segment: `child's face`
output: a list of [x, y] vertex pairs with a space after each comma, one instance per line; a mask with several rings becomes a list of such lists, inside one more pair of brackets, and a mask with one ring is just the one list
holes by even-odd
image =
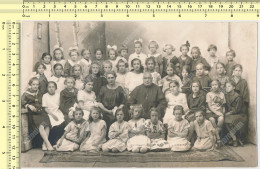
[[120, 73], [125, 73], [126, 69], [125, 63], [124, 62], [121, 62], [118, 64], [119, 70]]
[[238, 67], [236, 67], [233, 71], [233, 75], [239, 77], [241, 77], [242, 73], [242, 70]]
[[197, 83], [192, 83], [192, 89], [193, 93], [198, 93], [199, 91], [199, 84]]
[[89, 82], [85, 84], [85, 91], [90, 92], [93, 90], [93, 82]]
[[55, 69], [55, 75], [59, 77], [60, 75], [61, 77], [62, 73], [63, 70], [61, 66], [57, 66]]
[[150, 44], [149, 49], [152, 54], [156, 53], [156, 51], [157, 49], [155, 44]]
[[152, 123], [157, 123], [158, 121], [158, 113], [156, 111], [152, 111], [150, 117], [151, 115], [151, 119]]
[[204, 74], [204, 69], [202, 65], [197, 65], [196, 68], [196, 75], [201, 76]]
[[197, 112], [195, 113], [195, 117], [197, 121], [197, 122], [202, 123], [204, 122], [204, 117], [201, 112]]
[[109, 64], [104, 64], [104, 66], [103, 67], [105, 72], [111, 71], [112, 69], [111, 65]]
[[85, 50], [83, 54], [83, 58], [87, 60], [89, 59], [91, 54], [90, 51], [86, 50]]
[[93, 110], [91, 114], [91, 118], [92, 116], [93, 120], [97, 120], [98, 119], [100, 115], [99, 111], [95, 110]]
[[216, 50], [212, 48], [209, 50], [209, 55], [213, 57], [215, 56], [216, 52]]
[[92, 74], [96, 74], [95, 75], [99, 73], [99, 66], [95, 64], [94, 63], [91, 67], [92, 71]]
[[178, 94], [179, 92], [178, 86], [174, 83], [170, 83], [169, 87], [170, 91], [174, 94]]
[[39, 87], [39, 81], [38, 80], [34, 80], [31, 84], [31, 88], [33, 91], [37, 91]]
[[76, 121], [80, 121], [83, 117], [83, 115], [81, 111], [76, 111], [74, 114], [74, 118]]
[[67, 79], [66, 85], [68, 89], [72, 89], [74, 86], [74, 81], [71, 79]]
[[182, 55], [186, 56], [189, 50], [187, 46], [183, 46], [181, 49], [181, 51]]
[[79, 66], [78, 66], [74, 68], [74, 75], [78, 77], [79, 75], [80, 77], [81, 71], [81, 70]]
[[217, 90], [219, 87], [219, 85], [217, 81], [212, 81], [211, 86], [213, 92], [217, 91]]
[[47, 89], [49, 94], [51, 95], [55, 94], [56, 87], [55, 86], [53, 83], [51, 83], [48, 85], [48, 89]]
[[71, 52], [71, 56], [70, 56], [72, 61], [77, 61], [78, 57], [78, 53], [76, 52]]
[[233, 89], [234, 91], [234, 85], [233, 87], [230, 83], [226, 83], [226, 90], [228, 93], [232, 91]]
[[133, 63], [133, 67], [134, 71], [139, 71], [141, 66], [139, 61], [137, 60], [136, 59]]
[[122, 122], [124, 117], [124, 115], [123, 111], [119, 111], [119, 113], [118, 111], [116, 117], [118, 122]]
[[186, 78], [186, 76], [187, 78], [189, 74], [188, 73], [184, 68], [182, 71], [182, 77]]
[[136, 45], [135, 43], [135, 52], [138, 54], [140, 54], [142, 49], [141, 45], [137, 43]]
[[133, 118], [136, 119], [140, 117], [141, 111], [139, 108], [135, 108], [133, 112]]
[[58, 60], [58, 61], [62, 59], [62, 52], [59, 50], [57, 50], [53, 53], [55, 54], [56, 60]]
[[110, 50], [109, 53], [109, 57], [111, 60], [115, 60], [116, 58], [116, 54], [114, 50]]
[[154, 69], [154, 65], [155, 66], [153, 61], [151, 60], [147, 62], [147, 69], [151, 71], [155, 70]]
[[221, 75], [222, 74], [224, 73], [224, 68], [221, 64], [217, 64], [216, 69], [217, 69], [217, 73]]
[[114, 85], [115, 83], [115, 76], [112, 74], [108, 74], [107, 77], [108, 84]]
[[167, 67], [167, 70], [166, 71], [169, 76], [172, 76], [174, 73], [174, 71], [172, 67]]
[[46, 55], [43, 59], [43, 61], [45, 64], [49, 64], [51, 60], [51, 59], [50, 55]]
[[45, 69], [44, 69], [43, 65], [41, 65], [37, 68], [37, 72], [40, 74], [43, 74]]
[[182, 120], [182, 116], [183, 114], [182, 110], [175, 110], [174, 113], [175, 119], [178, 121]]
[[171, 46], [167, 45], [165, 48], [166, 54], [168, 55], [172, 55], [173, 50], [172, 50]]
[[192, 49], [191, 52], [192, 57], [195, 59], [199, 58], [199, 51], [196, 49]]
[[127, 50], [121, 50], [121, 56], [125, 58], [126, 58], [128, 53]]
[[233, 53], [229, 52], [226, 54], [226, 56], [228, 60], [229, 61], [233, 61], [234, 55], [233, 57]]
[[102, 52], [100, 51], [96, 51], [96, 58], [97, 60], [101, 60], [102, 58]]

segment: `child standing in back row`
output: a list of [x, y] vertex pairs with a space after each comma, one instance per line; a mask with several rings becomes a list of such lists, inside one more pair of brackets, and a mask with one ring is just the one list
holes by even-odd
[[77, 64], [79, 64], [78, 57], [79, 57], [79, 53], [77, 49], [78, 48], [70, 48], [69, 51], [70, 60], [69, 58], [65, 64], [64, 69], [64, 75], [65, 77], [72, 76], [73, 76], [72, 67]]
[[142, 46], [143, 44], [142, 39], [139, 39], [134, 41], [135, 53], [131, 54], [129, 57], [128, 63], [129, 67], [129, 71], [130, 71], [134, 69], [132, 64], [132, 60], [136, 58], [140, 60], [141, 62], [141, 66], [145, 67], [143, 66], [145, 66], [145, 61], [147, 57], [148, 56], [143, 53], [142, 52]]
[[162, 75], [163, 69], [163, 63], [162, 65], [163, 60], [162, 55], [159, 53], [157, 51], [159, 47], [158, 42], [154, 40], [153, 40], [149, 42], [148, 48], [150, 52], [150, 54], [148, 54], [148, 58], [151, 57], [153, 57], [155, 61], [155, 68], [156, 72], [157, 72], [161, 75]]

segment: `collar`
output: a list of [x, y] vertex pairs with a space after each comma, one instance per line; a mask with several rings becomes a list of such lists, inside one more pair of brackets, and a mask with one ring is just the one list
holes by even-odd
[[68, 59], [68, 63], [72, 66], [76, 65], [77, 64], [79, 64], [79, 61], [78, 61], [75, 63], [70, 59]]
[[91, 64], [91, 60], [89, 60], [91, 59], [87, 60], [83, 58], [79, 61], [82, 62], [85, 64]]

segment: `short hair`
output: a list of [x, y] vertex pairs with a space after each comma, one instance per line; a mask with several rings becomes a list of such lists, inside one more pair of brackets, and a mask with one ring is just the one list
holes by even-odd
[[196, 47], [192, 47], [191, 52], [192, 54], [192, 50], [197, 50], [199, 55], [200, 56], [201, 56], [201, 52], [199, 48], [200, 47], [194, 46]]
[[77, 49], [72, 49], [70, 50], [69, 51], [69, 55], [71, 58], [71, 53], [74, 52], [76, 52], [79, 57], [79, 53]]
[[82, 72], [82, 68], [79, 64], [75, 64], [72, 68], [72, 72], [74, 72], [76, 67], [79, 67], [80, 69], [81, 74]]
[[50, 84], [54, 84], [55, 88], [56, 89], [57, 89], [57, 85], [56, 82], [52, 81], [49, 81], [47, 85], [48, 87]]
[[116, 79], [117, 76], [115, 72], [116, 71], [111, 70], [111, 71], [106, 72], [106, 78], [107, 76], [107, 75], [112, 74]]
[[63, 69], [63, 65], [59, 63], [56, 63], [53, 67], [54, 71], [56, 68], [56, 67], [61, 66], [62, 70]]
[[176, 70], [175, 65], [172, 63], [168, 63], [170, 64], [167, 64], [166, 68], [166, 72], [168, 67], [169, 67], [173, 69], [173, 73], [176, 74], [177, 73]]
[[115, 118], [119, 112], [123, 112], [123, 116], [124, 116], [124, 112], [122, 108], [118, 108], [120, 109], [117, 109], [115, 113]]
[[105, 60], [103, 63], [103, 68], [105, 64], [109, 64], [111, 67], [112, 69], [113, 65], [112, 62], [108, 60]]
[[160, 118], [160, 112], [158, 111], [159, 110], [154, 107], [152, 107], [149, 111], [150, 116], [151, 116], [151, 112], [157, 112], [158, 116], [159, 120]]
[[214, 50], [217, 51], [217, 46], [213, 44], [210, 44], [207, 50], [208, 52], [212, 49], [216, 49]]
[[205, 71], [205, 65], [202, 63], [198, 63], [196, 66], [196, 70], [197, 68], [197, 66], [202, 66], [202, 67]]
[[66, 77], [64, 81], [65, 86], [66, 85], [68, 80], [70, 79], [73, 80], [74, 86], [76, 83], [75, 78], [74, 78], [71, 76], [67, 77]]
[[214, 81], [217, 82], [219, 89], [221, 86], [221, 82], [217, 79], [213, 79], [211, 82], [211, 87], [212, 85], [212, 84]]
[[83, 56], [85, 51], [89, 51], [90, 53], [91, 55], [91, 53], [90, 49], [82, 49], [81, 52], [81, 56]]
[[89, 71], [90, 74], [92, 74], [92, 67], [93, 65], [97, 65], [99, 67], [99, 71], [97, 75], [99, 77], [101, 74], [101, 66], [97, 61], [93, 61], [91, 64]]
[[180, 48], [180, 52], [181, 52], [183, 47], [187, 47], [187, 48], [189, 52], [190, 44], [187, 40], [186, 43], [181, 45]]
[[131, 66], [133, 67], [134, 60], [135, 62], [136, 60], [139, 61], [140, 65], [140, 72], [143, 72], [144, 68], [142, 64], [140, 59], [138, 58], [134, 58], [131, 62]]
[[63, 50], [60, 48], [55, 48], [53, 51], [53, 56], [56, 61], [57, 59], [55, 53], [55, 52], [59, 50], [62, 54], [62, 58], [60, 59], [64, 59], [64, 57]]
[[192, 91], [192, 85], [195, 83], [197, 83], [199, 86], [200, 91], [202, 88], [201, 82], [198, 80], [194, 80], [191, 82], [191, 86], [190, 87]]
[[225, 67], [224, 63], [220, 62], [218, 62], [216, 63], [216, 67], [217, 69], [217, 65], [222, 65], [222, 66], [224, 69], [225, 71]]
[[99, 117], [97, 118], [102, 119], [102, 111], [99, 107], [95, 106], [93, 106], [92, 108], [91, 106], [90, 112], [89, 121], [92, 122], [93, 120], [92, 116], [90, 115], [94, 112], [92, 111], [97, 111], [99, 113]]
[[148, 57], [145, 61], [145, 65], [147, 66], [149, 61], [153, 61], [155, 67], [156, 64], [155, 57]]
[[198, 110], [196, 111], [195, 111], [194, 115], [198, 114], [196, 113], [201, 113], [203, 116], [204, 118], [206, 116], [206, 112], [203, 110]]
[[175, 105], [177, 106], [174, 106], [173, 110], [173, 114], [175, 114], [175, 110], [181, 110], [183, 115], [184, 115], [184, 110], [183, 106], [179, 105]]
[[100, 48], [96, 48], [98, 49], [95, 49], [95, 56], [98, 50], [99, 51], [100, 51], [103, 56], [103, 52]]
[[124, 63], [126, 68], [128, 68], [128, 63], [123, 60], [124, 59], [119, 59], [119, 60], [116, 65], [117, 70], [119, 70], [119, 65], [120, 63]]
[[134, 44], [140, 44], [142, 48], [142, 42], [138, 40], [139, 41], [135, 41]]
[[43, 66], [44, 70], [46, 70], [46, 66], [41, 62], [37, 62], [34, 67], [34, 71], [37, 73], [38, 73], [37, 70], [40, 66]]
[[189, 75], [191, 71], [191, 67], [189, 65], [185, 65], [182, 67], [182, 71], [185, 70], [188, 72]]
[[81, 108], [77, 107], [76, 107], [74, 112], [73, 110], [73, 117], [75, 117], [75, 113], [78, 111], [79, 111], [83, 114], [81, 115], [84, 116], [84, 112]]
[[229, 80], [225, 83], [228, 84], [229, 83], [230, 84], [234, 87], [236, 87], [236, 83], [232, 80]]
[[150, 41], [148, 45], [148, 49], [150, 49], [150, 45], [153, 44], [154, 44], [157, 50], [159, 47], [159, 45], [157, 41], [153, 40], [151, 41]]
[[164, 49], [168, 46], [171, 46], [169, 47], [173, 50], [171, 51], [175, 51], [175, 49], [173, 45], [171, 44], [165, 44], [164, 48], [163, 49], [164, 52], [166, 52], [166, 49]]
[[180, 85], [179, 82], [176, 80], [172, 80], [171, 82], [170, 80], [169, 86], [169, 88], [171, 84], [174, 83], [179, 89]]
[[241, 64], [237, 64], [233, 66], [232, 69], [232, 73], [233, 75], [233, 71], [238, 67], [242, 70], [240, 71], [243, 71], [243, 68]]
[[230, 50], [226, 52], [226, 57], [228, 53], [232, 53], [233, 57], [236, 57], [236, 54], [234, 50], [230, 49]]
[[111, 48], [109, 49], [108, 49], [107, 53], [109, 58], [110, 56], [109, 57], [110, 51], [114, 51], [115, 53], [115, 57], [117, 57], [117, 55], [118, 55], [116, 50], [112, 48]]
[[43, 61], [46, 56], [50, 56], [50, 62], [52, 60], [52, 56], [48, 53], [44, 52], [46, 53], [43, 53], [41, 58], [42, 58]]
[[140, 104], [135, 104], [131, 106], [130, 107], [130, 112], [129, 110], [131, 119], [133, 117], [133, 113], [136, 108], [139, 108], [140, 110], [140, 117], [144, 112], [144, 110], [142, 105]]
[[39, 79], [37, 77], [33, 77], [29, 80], [28, 85], [32, 86], [30, 85], [34, 82], [32, 81], [38, 81], [39, 83]]

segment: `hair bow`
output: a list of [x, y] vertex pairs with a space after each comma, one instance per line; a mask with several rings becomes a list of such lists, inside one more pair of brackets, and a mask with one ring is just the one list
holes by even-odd
[[58, 49], [62, 50], [63, 53], [63, 48], [58, 45], [55, 45], [53, 50]]
[[112, 46], [108, 45], [107, 48], [108, 50], [112, 49], [117, 50], [117, 46], [115, 45]]
[[139, 42], [143, 43], [143, 41], [140, 37], [138, 40], [134, 40], [134, 43]]
[[70, 46], [69, 51], [74, 50], [78, 50], [78, 47], [74, 46], [76, 47], [71, 47]]

